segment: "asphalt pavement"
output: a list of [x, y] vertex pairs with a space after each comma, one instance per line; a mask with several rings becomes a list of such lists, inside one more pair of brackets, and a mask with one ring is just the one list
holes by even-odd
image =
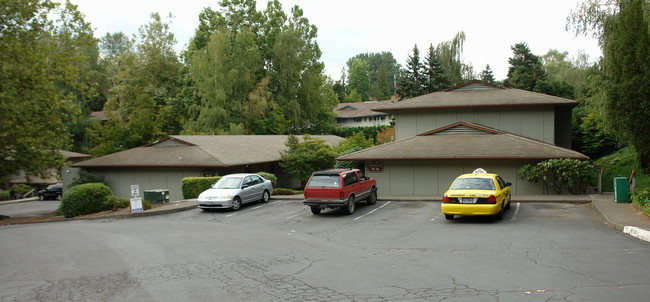
[[[638, 210], [633, 203], [615, 203], [613, 192], [593, 195], [525, 195], [512, 197], [512, 202], [519, 202], [523, 203], [536, 202], [579, 203], [591, 203], [603, 216], [607, 224], [617, 231], [621, 231], [629, 235], [645, 241], [650, 242], [650, 217]], [[167, 214], [197, 208], [196, 198], [168, 203], [143, 212], [135, 213], [121, 212], [105, 213], [101, 215], [89, 215], [73, 218], [73, 220], [86, 219], [117, 219]], [[34, 223], [67, 220], [61, 217], [34, 218], [32, 212], [29, 217], [11, 217], [0, 220], [0, 225], [8, 224]], [[415, 200], [422, 201], [441, 201], [439, 199], [428, 196], [379, 196], [378, 200], [403, 201]], [[5, 201], [0, 202], [0, 215], [9, 216], [3, 213], [3, 206], [38, 200], [37, 198], [26, 198], [28, 199]], [[302, 199], [303, 195], [277, 195], [270, 198], [278, 200], [293, 200]]]

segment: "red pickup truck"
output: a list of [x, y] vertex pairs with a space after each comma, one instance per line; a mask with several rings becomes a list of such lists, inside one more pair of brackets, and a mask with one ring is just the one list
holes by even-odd
[[304, 190], [304, 199], [303, 204], [310, 206], [312, 213], [316, 215], [320, 214], [322, 209], [343, 207], [347, 214], [353, 214], [355, 207], [355, 202], [358, 200], [366, 199], [368, 205], [374, 205], [377, 200], [377, 190], [376, 181], [366, 177], [362, 171], [358, 169], [332, 169], [328, 170], [313, 172]]

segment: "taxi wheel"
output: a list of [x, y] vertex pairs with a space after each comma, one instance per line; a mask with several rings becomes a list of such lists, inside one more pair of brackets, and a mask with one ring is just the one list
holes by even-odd
[[504, 209], [505, 208], [501, 208], [501, 209], [498, 214], [495, 215], [495, 219], [497, 220], [501, 220], [503, 219]]
[[448, 220], [452, 220], [454, 219], [454, 215], [446, 214], [445, 213], [445, 218]]
[[348, 199], [348, 202], [346, 206], [345, 205], [345, 210], [346, 214], [350, 215], [353, 214], [353, 213], [355, 209], [355, 201], [354, 196], [350, 196]]
[[505, 208], [507, 210], [511, 208], [511, 200], [508, 200], [506, 205]]

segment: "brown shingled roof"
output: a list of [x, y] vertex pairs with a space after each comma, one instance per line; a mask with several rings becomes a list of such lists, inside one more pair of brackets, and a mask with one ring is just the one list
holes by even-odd
[[[385, 160], [465, 160], [469, 159], [508, 160], [519, 159], [542, 160], [556, 158], [588, 159], [588, 157], [576, 151], [524, 137], [474, 124], [461, 122], [443, 128], [439, 131], [434, 130], [420, 135], [377, 146], [339, 157], [337, 160], [344, 161]], [[445, 130], [458, 125], [474, 128], [478, 132], [470, 133], [460, 133], [456, 134], [448, 133]]]
[[388, 100], [383, 101], [373, 101], [363, 102], [341, 103], [335, 108], [333, 110], [337, 117], [338, 118], [349, 118], [369, 116], [386, 115], [386, 113], [377, 112], [372, 110], [375, 108], [394, 103], [396, 101]]
[[[74, 164], [73, 167], [226, 167], [273, 162], [281, 161], [280, 152], [286, 150], [285, 143], [288, 137], [287, 135], [202, 135], [177, 135], [168, 137], [147, 145], [111, 154]], [[312, 137], [323, 139], [330, 145], [336, 145], [345, 138], [331, 135], [313, 135]]]
[[507, 88], [479, 81], [472, 81], [441, 91], [419, 96], [383, 106], [373, 109], [376, 111], [389, 113], [393, 111], [449, 108], [470, 107], [489, 107], [512, 106], [532, 106], [557, 105], [576, 106], [577, 102], [569, 99], [512, 88]]

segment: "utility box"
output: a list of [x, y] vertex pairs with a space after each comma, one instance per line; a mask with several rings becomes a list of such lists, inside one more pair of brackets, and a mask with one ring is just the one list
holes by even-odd
[[168, 203], [169, 201], [169, 190], [167, 189], [158, 189], [154, 190], [144, 190], [144, 200], [148, 200], [151, 204], [161, 204]]
[[629, 201], [629, 194], [628, 181], [627, 177], [615, 177], [614, 180], [614, 198], [616, 203], [628, 203]]

